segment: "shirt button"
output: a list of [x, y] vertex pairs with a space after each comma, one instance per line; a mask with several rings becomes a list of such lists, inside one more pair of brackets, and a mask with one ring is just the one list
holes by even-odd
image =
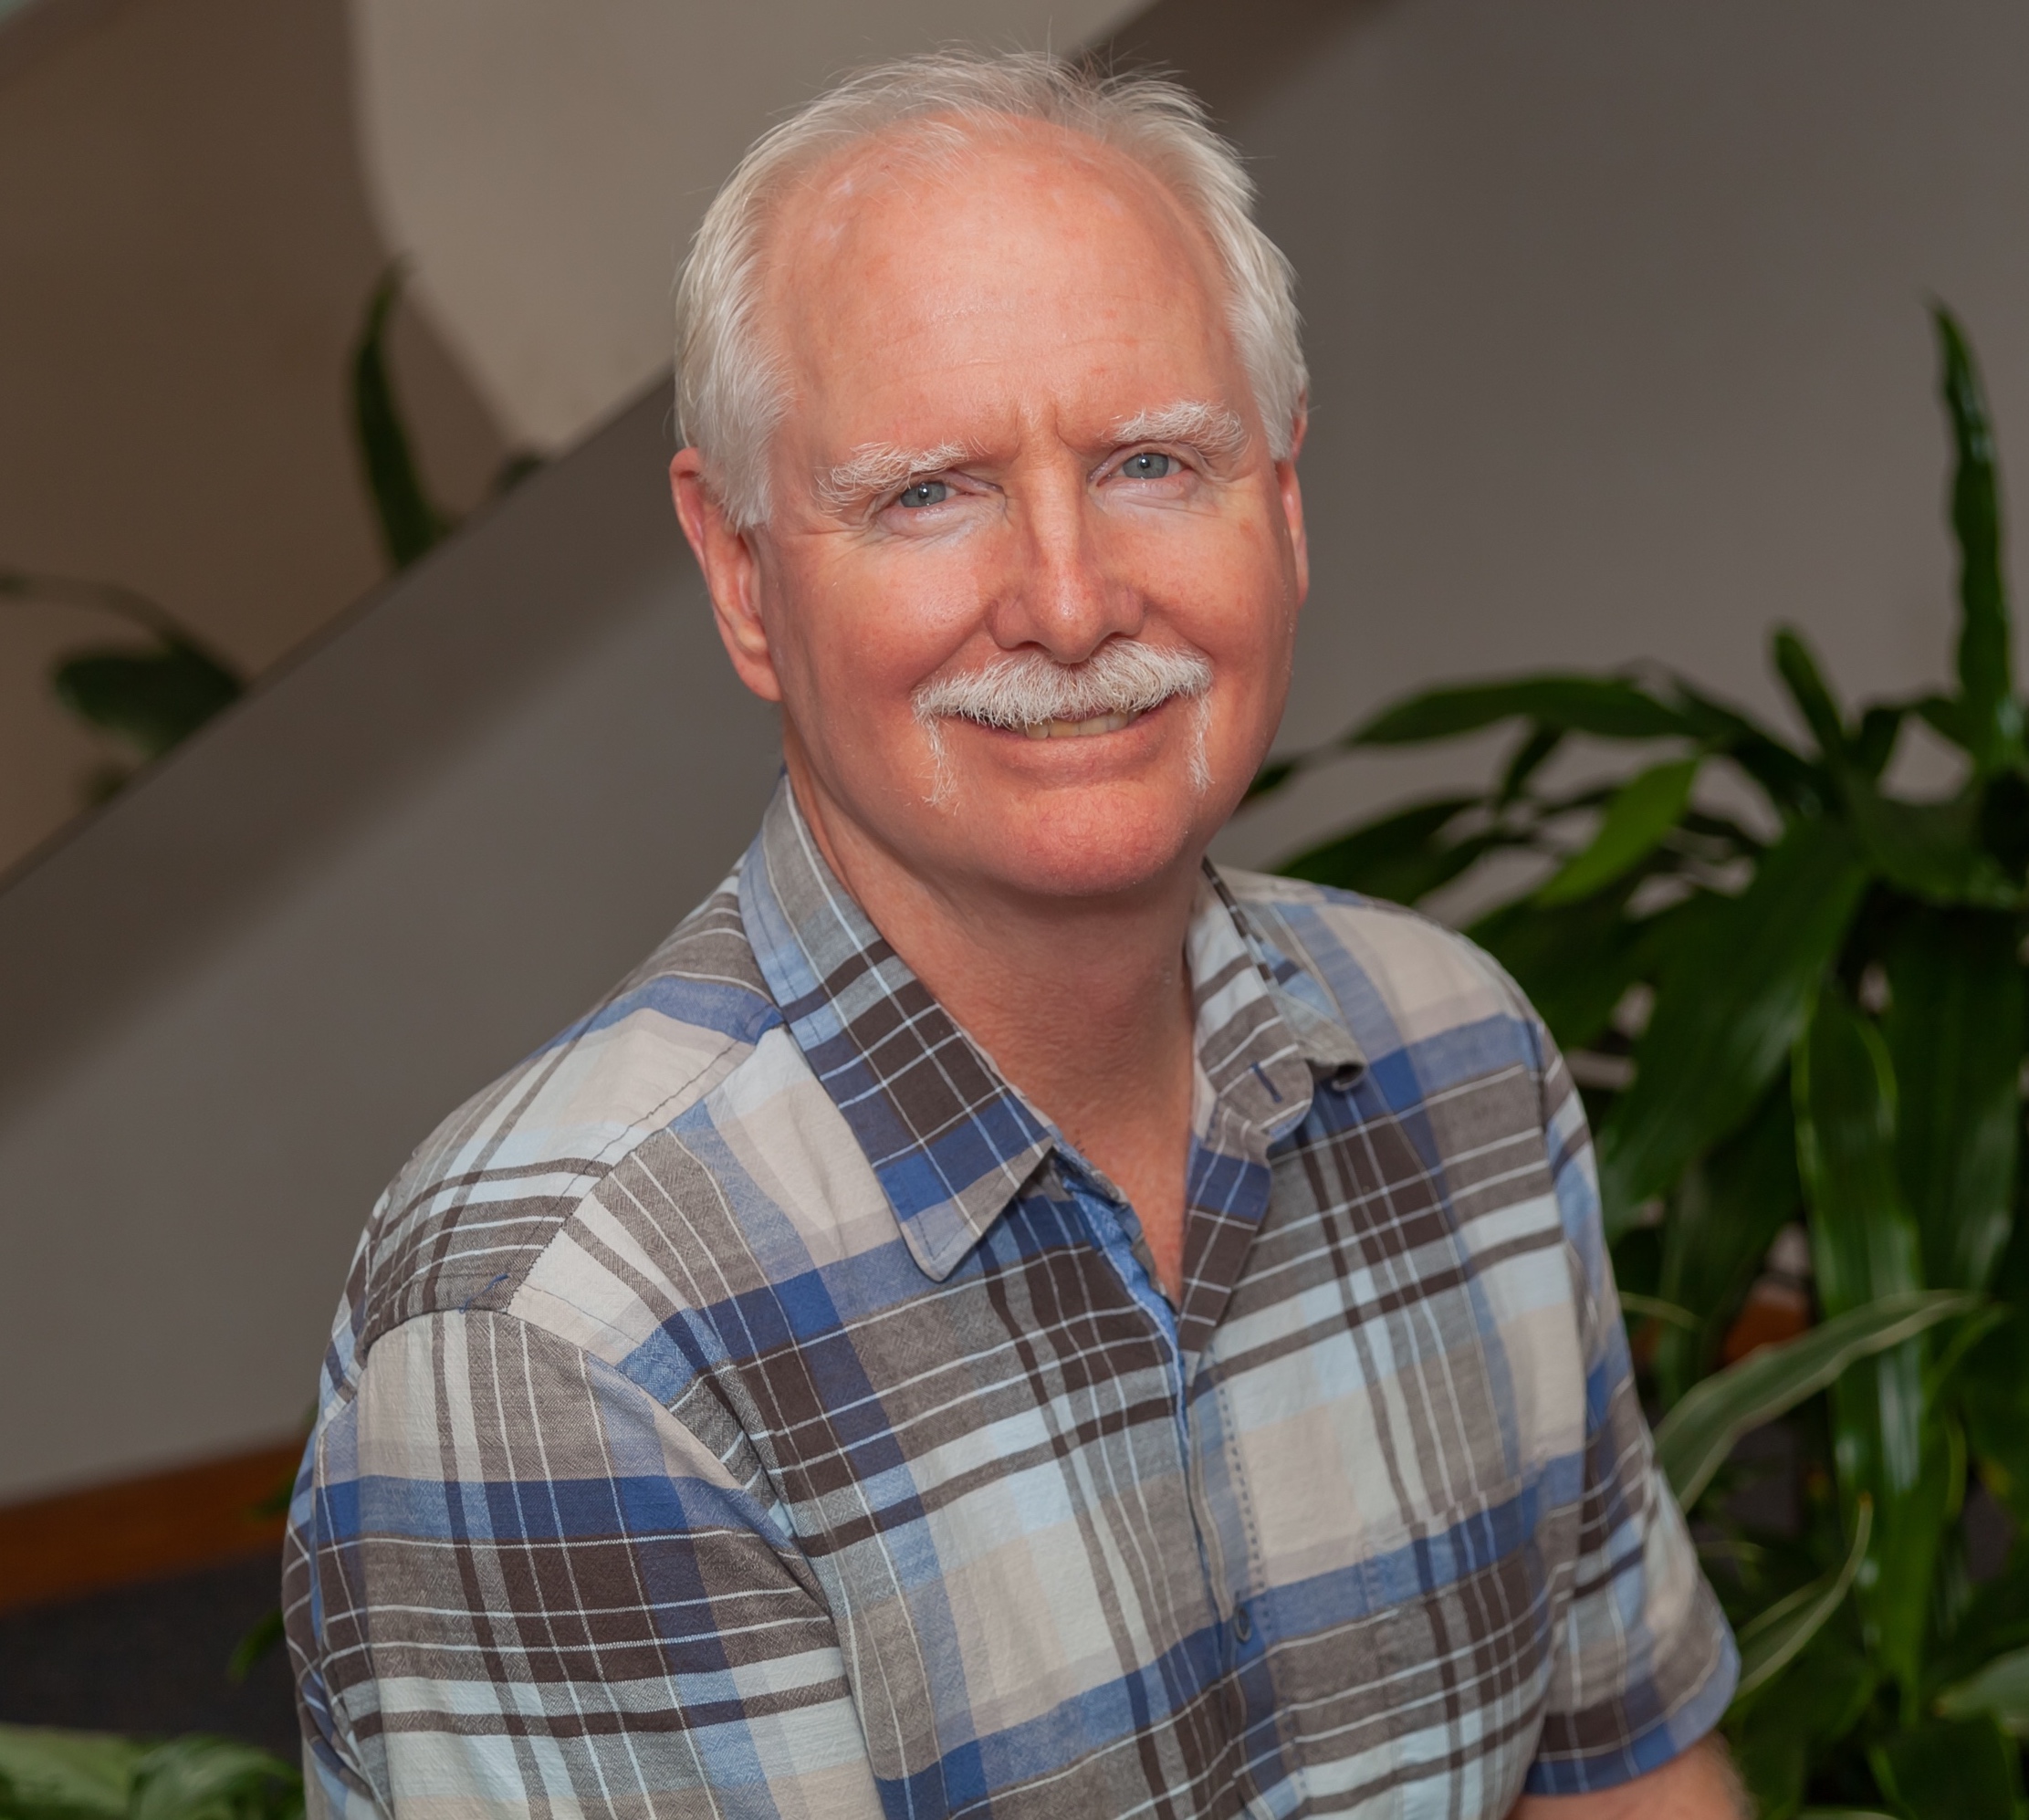
[[1244, 1644], [1250, 1640], [1252, 1631], [1251, 1618], [1246, 1606], [1240, 1605], [1236, 1606], [1232, 1623], [1233, 1633], [1240, 1643]]

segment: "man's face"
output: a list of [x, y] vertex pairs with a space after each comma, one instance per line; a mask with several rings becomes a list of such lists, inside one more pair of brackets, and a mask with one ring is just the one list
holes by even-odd
[[[928, 887], [1072, 897], [1135, 891], [1193, 866], [1259, 767], [1280, 718], [1307, 572], [1292, 466], [1275, 464], [1226, 319], [1226, 289], [1211, 247], [1153, 177], [1094, 143], [1040, 126], [1013, 130], [950, 161], [906, 136], [850, 153], [792, 196], [769, 243], [764, 329], [785, 361], [790, 403], [769, 448], [773, 512], [713, 582], [727, 642], [744, 681], [784, 707], [791, 775], [834, 859], [866, 842]], [[1101, 666], [1149, 652], [1182, 691], [1141, 714], [1103, 713], [1013, 727], [920, 710], [925, 696], [989, 670]]]

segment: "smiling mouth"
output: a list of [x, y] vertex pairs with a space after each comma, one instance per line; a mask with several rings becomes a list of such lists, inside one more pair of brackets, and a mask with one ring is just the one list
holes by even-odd
[[1140, 713], [1110, 713], [1075, 721], [1057, 718], [1026, 724], [1022, 729], [1029, 739], [1079, 738], [1124, 730], [1141, 717]]

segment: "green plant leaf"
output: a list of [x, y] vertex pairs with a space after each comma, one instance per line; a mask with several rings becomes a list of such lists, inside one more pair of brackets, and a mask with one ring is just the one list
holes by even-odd
[[1532, 778], [1559, 748], [1567, 736], [1564, 728], [1533, 722], [1505, 769], [1495, 797], [1496, 805], [1503, 808], [1519, 799]]
[[1877, 704], [1866, 709], [1856, 736], [1848, 750], [1853, 768], [1868, 779], [1877, 779], [1892, 758], [1909, 705], [1902, 703]]
[[136, 1765], [130, 1820], [292, 1820], [303, 1808], [301, 1778], [296, 1770], [267, 1752], [223, 1739], [195, 1735], [171, 1740], [149, 1751]]
[[1605, 677], [1551, 675], [1452, 687], [1428, 692], [1390, 706], [1343, 737], [1347, 747], [1412, 744], [1459, 737], [1511, 718], [1527, 717], [1545, 727], [1611, 739], [1639, 740], [1683, 735], [1689, 730], [1682, 716], [1674, 708], [1629, 682]]
[[1914, 802], [1883, 796], [1867, 779], [1849, 774], [1846, 783], [1846, 810], [1870, 866], [1889, 884], [1921, 900], [1943, 905], [1968, 905], [2005, 908], [2020, 905], [2023, 894], [1981, 842], [1979, 798], [1971, 794], [1942, 802]]
[[2004, 769], [2021, 750], [2021, 709], [2013, 693], [2012, 630], [2002, 565], [1999, 492], [1993, 435], [1979, 373], [1964, 332], [1949, 309], [1932, 308], [1940, 361], [1940, 387], [1951, 429], [1956, 461], [1950, 517], [1960, 556], [1959, 589], [1961, 616], [1957, 658], [1960, 689], [1957, 737], [1983, 773]]
[[1932, 1689], [1948, 1688], [1975, 1674], [1996, 1657], [2029, 1647], [2029, 1550], [2015, 1547], [1996, 1574], [1979, 1583], [1976, 1597], [1948, 1638], [1940, 1638], [1930, 1665]]
[[1823, 758], [1835, 763], [1844, 761], [1847, 747], [1843, 717], [1823, 677], [1820, 666], [1799, 633], [1788, 627], [1777, 630], [1772, 642], [1774, 666], [1811, 729]]
[[2013, 1650], [1993, 1658], [1974, 1674], [1945, 1689], [1934, 1702], [1939, 1715], [1951, 1719], [1965, 1719], [1981, 1713], [1989, 1716], [2004, 1731], [2015, 1737], [2029, 1737], [2029, 1647]]
[[1762, 788], [1778, 807], [1792, 814], [1815, 814], [1832, 800], [1834, 794], [1826, 772], [1737, 708], [1707, 696], [1682, 677], [1671, 677], [1677, 706], [1692, 736], [1703, 742], [1710, 751], [1728, 757]]
[[146, 759], [160, 757], [243, 693], [242, 682], [229, 668], [193, 644], [177, 640], [152, 651], [110, 649], [82, 652], [58, 661], [50, 679], [59, 702], [85, 721], [128, 742]]
[[[1986, 1485], [2010, 1510], [2018, 1524], [2029, 1527], [2029, 1225], [2018, 1199], [2013, 1226], [1995, 1275], [1993, 1292], [2013, 1316], [1982, 1336], [1961, 1362], [1952, 1388], [1966, 1422], [1970, 1445]], [[2029, 1552], [2017, 1551], [2022, 1572], [2014, 1585], [2022, 1642], [2029, 1643]], [[1996, 1609], [1990, 1595], [1979, 1607], [1983, 1616]]]
[[1545, 909], [1528, 896], [1494, 910], [1468, 928], [1469, 937], [1491, 954], [1514, 978], [1559, 1044], [1566, 1051], [1588, 1047], [1604, 1030], [1616, 1006], [1638, 976], [1643, 952], [1641, 927], [1624, 915], [1626, 890], [1601, 894], [1574, 905]]
[[1412, 903], [1463, 872], [1490, 843], [1482, 836], [1448, 842], [1438, 839], [1447, 825], [1480, 799], [1460, 796], [1413, 805], [1295, 855], [1277, 868], [1282, 874], [1400, 903]]
[[1976, 1307], [1979, 1299], [1962, 1292], [1927, 1292], [1888, 1299], [1831, 1319], [1793, 1340], [1762, 1347], [1691, 1387], [1655, 1429], [1656, 1459], [1687, 1514], [1741, 1436], [1773, 1420], [1833, 1384], [1851, 1364], [1908, 1341], [1940, 1322]]
[[1961, 697], [1931, 696], [1918, 701], [1918, 715], [1947, 741], [1964, 749], [1969, 749], [1978, 743], [1980, 735]]
[[1653, 767], [1635, 776], [1613, 796], [1593, 840], [1539, 889], [1537, 901], [1546, 906], [1574, 902], [1594, 894], [1639, 863], [1677, 823], [1688, 807], [1701, 760], [1696, 758]]
[[2029, 875], [2029, 778], [2017, 769], [1989, 777], [1981, 791], [1977, 820], [1979, 841], [2011, 880], [2020, 885]]
[[402, 291], [403, 275], [399, 261], [387, 268], [369, 301], [352, 362], [352, 417], [358, 455], [388, 560], [396, 571], [417, 560], [448, 533], [452, 520], [431, 501], [425, 489], [387, 362], [385, 339], [391, 315]]
[[1748, 1799], [1744, 1811], [1762, 1820], [1795, 1820], [1807, 1780], [1810, 1741], [1793, 1726], [1770, 1724], [1748, 1726], [1737, 1721], [1730, 1728], [1729, 1752], [1735, 1772], [1741, 1778]]
[[1704, 1373], [1719, 1349], [1724, 1332], [1782, 1228], [1801, 1214], [1801, 1189], [1796, 1171], [1794, 1130], [1787, 1082], [1779, 1082], [1741, 1130], [1691, 1164], [1679, 1183], [1664, 1227], [1660, 1294], [1695, 1313], [1698, 1325], [1689, 1333], [1666, 1333], [1656, 1348], [1654, 1369], [1664, 1407], [1672, 1407]]
[[228, 1659], [226, 1673], [229, 1679], [236, 1683], [243, 1682], [256, 1665], [286, 1640], [286, 1627], [283, 1613], [278, 1606], [265, 1613], [240, 1638]]
[[[1899, 1191], [1894, 1162], [1896, 1088], [1888, 1051], [1879, 1032], [1835, 984], [1821, 992], [1807, 1028], [1797, 1040], [1792, 1067], [1799, 1166], [1809, 1218], [1815, 1280], [1820, 1304], [1834, 1316], [1923, 1288], [1920, 1237]], [[1922, 1345], [1914, 1338], [1847, 1373], [1834, 1389], [1835, 1460], [1847, 1508], [1863, 1494], [1875, 1499], [1877, 1532], [1859, 1604], [1885, 1663], [1907, 1690], [1915, 1688], [1937, 1551], [1953, 1492], [1935, 1455], [1940, 1437], [1926, 1420]]]
[[1695, 1329], [1698, 1323], [1696, 1316], [1689, 1310], [1658, 1297], [1623, 1291], [1619, 1299], [1624, 1313], [1641, 1319], [1649, 1320], [1687, 1331]]
[[2018, 1749], [1989, 1718], [1959, 1721], [1935, 1721], [1888, 1735], [1869, 1751], [1869, 1760], [1885, 1794], [1913, 1820], [2018, 1820], [2022, 1789]]
[[[1868, 1706], [1877, 1680], [1856, 1642], [1857, 1628], [1834, 1619], [1820, 1629], [1783, 1679], [1780, 1698], [1762, 1697], [1731, 1708], [1724, 1721], [1737, 1766], [1766, 1820], [1795, 1815], [1804, 1800], [1814, 1761], [1822, 1765], [1826, 1747], [1846, 1738]], [[1840, 1558], [1846, 1553], [1842, 1534], [1836, 1541]]]
[[1756, 858], [1766, 850], [1768, 842], [1748, 830], [1735, 819], [1694, 807], [1685, 812], [1679, 824], [1687, 834], [1700, 837], [1722, 849], [1722, 858]]
[[1942, 1352], [1928, 1365], [1925, 1396], [1930, 1403], [1956, 1388], [1960, 1372], [1973, 1351], [1994, 1332], [2015, 1320], [2014, 1310], [2005, 1305], [1989, 1304], [1963, 1322]]
[[[1879, 1031], [1836, 986], [1828, 986], [1819, 996], [1807, 1027], [1798, 1040], [1792, 1067], [1800, 1171], [1811, 1219], [1814, 1268], [1818, 1296], [1827, 1313], [1836, 1314], [1922, 1288], [1919, 1238], [1897, 1185], [1894, 1163], [1896, 1085], [1888, 1052]], [[1917, 1470], [1913, 1451], [1899, 1465], [1905, 1480]]]
[[118, 1735], [0, 1724], [0, 1813], [25, 1820], [125, 1820], [136, 1770], [147, 1747]]
[[1741, 897], [1718, 901], [1676, 949], [1659, 976], [1654, 1011], [1636, 1051], [1637, 1075], [1599, 1133], [1599, 1166], [1609, 1238], [1618, 1236], [1641, 1203], [1669, 1187], [1687, 1162], [1737, 1127], [1761, 1099], [1809, 1013], [1820, 980], [1840, 946], [1866, 879], [1849, 838], [1837, 823], [1816, 818], [1797, 821], [1762, 859], [1753, 881]]
[[2024, 980], [2019, 919], [1991, 913], [1913, 908], [1898, 922], [1882, 953], [1890, 995], [1882, 1027], [1899, 1091], [1895, 1138], [1899, 1177], [1922, 1239], [1925, 1281], [1933, 1286], [1985, 1289], [2010, 1233], [2022, 1113], [2019, 1076], [2024, 1043]]
[[1606, 890], [1574, 904], [1543, 907], [1531, 894], [1494, 909], [1467, 929], [1471, 939], [1487, 949], [1513, 977], [1565, 1052], [1587, 1049], [1604, 1034], [1616, 1008], [1630, 986], [1650, 978], [1669, 964], [1678, 948], [1696, 939], [1700, 923], [1730, 901], [1702, 890], [1657, 914], [1637, 920], [1624, 914], [1630, 897], [1652, 869], [1647, 863]]
[[1853, 1537], [1846, 1561], [1832, 1573], [1806, 1585], [1761, 1612], [1737, 1634], [1741, 1667], [1734, 1698], [1736, 1702], [1747, 1700], [1783, 1671], [1805, 1648], [1846, 1596], [1865, 1560], [1872, 1529], [1872, 1501], [1863, 1498], [1856, 1503]]

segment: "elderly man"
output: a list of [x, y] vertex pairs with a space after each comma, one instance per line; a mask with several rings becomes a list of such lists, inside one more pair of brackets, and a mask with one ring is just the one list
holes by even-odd
[[1207, 865], [1205, 852], [1268, 750], [1283, 703], [1307, 563], [1296, 472], [1306, 388], [1284, 262], [1250, 221], [1246, 177], [1182, 92], [1155, 80], [1096, 80], [1046, 59], [938, 57], [873, 71], [823, 97], [759, 142], [711, 208], [682, 283], [676, 502], [739, 679], [781, 710], [787, 776], [734, 875], [607, 1002], [440, 1128], [374, 1213], [339, 1319], [293, 1523], [288, 1608], [316, 1806], [403, 1815], [1730, 1815], [1730, 1775], [1706, 1737], [1731, 1697], [1733, 1647], [1649, 1452], [1606, 1261], [1579, 1101], [1544, 1030], [1500, 970], [1453, 934], [1390, 906]]

